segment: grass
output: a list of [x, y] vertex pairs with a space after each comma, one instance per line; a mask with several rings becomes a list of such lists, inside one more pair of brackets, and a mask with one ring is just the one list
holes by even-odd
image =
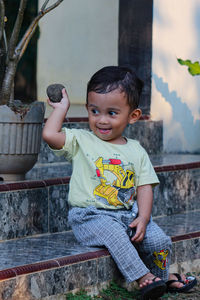
[[[108, 300], [136, 300], [140, 299], [140, 295], [138, 290], [134, 289], [136, 290], [130, 292], [126, 289], [122, 287], [121, 287], [114, 281], [113, 280], [107, 288], [100, 291], [99, 295], [93, 297], [88, 295], [87, 294], [85, 290], [81, 290], [81, 291], [75, 294], [70, 293], [66, 295], [66, 300], [97, 300], [101, 299]], [[197, 278], [198, 284], [190, 293], [184, 294], [169, 294], [171, 293], [166, 294], [159, 299], [163, 300], [181, 300], [185, 299], [190, 300], [199, 300], [200, 298], [200, 284], [199, 286], [200, 278], [200, 273], [198, 274], [193, 273], [190, 275], [196, 276]]]
[[69, 300], [95, 300], [99, 299], [114, 300], [127, 300], [138, 299], [139, 293], [137, 290], [130, 292], [128, 291], [124, 288], [119, 286], [116, 282], [112, 281], [107, 289], [103, 289], [99, 294], [98, 296], [93, 296], [95, 297], [88, 296], [86, 292], [83, 290], [82, 290], [74, 295], [71, 293], [67, 295], [66, 294], [66, 299]]

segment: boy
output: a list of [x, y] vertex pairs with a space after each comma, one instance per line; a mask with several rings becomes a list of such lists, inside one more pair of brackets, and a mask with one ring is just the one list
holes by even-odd
[[60, 129], [70, 105], [66, 91], [62, 89], [63, 97], [60, 103], [53, 103], [47, 100], [54, 109], [46, 123], [43, 132], [43, 138], [58, 155], [65, 155], [73, 164], [73, 171], [70, 183], [69, 202], [70, 206], [69, 221], [75, 236], [80, 243], [89, 246], [103, 246], [107, 247], [122, 274], [128, 282], [137, 281], [141, 292], [141, 299], [155, 299], [163, 295], [167, 287], [166, 283], [169, 279], [168, 290], [181, 291], [192, 287], [196, 282], [196, 278], [191, 278], [187, 282], [185, 277], [169, 273], [169, 269], [171, 249], [171, 240], [164, 233], [152, 220], [151, 215], [153, 199], [152, 187], [159, 183], [156, 175], [146, 152], [137, 141], [124, 137], [123, 132], [128, 124], [133, 124], [141, 117], [141, 111], [138, 107], [143, 84], [131, 69], [124, 67], [111, 66], [105, 67], [94, 74], [88, 83], [87, 92], [87, 108], [91, 132], [79, 129]]

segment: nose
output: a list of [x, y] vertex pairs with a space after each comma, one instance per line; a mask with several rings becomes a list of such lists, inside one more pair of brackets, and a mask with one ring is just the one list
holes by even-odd
[[99, 117], [99, 121], [98, 119], [99, 123], [100, 124], [107, 124], [108, 123], [108, 119], [106, 115], [104, 114], [100, 114]]

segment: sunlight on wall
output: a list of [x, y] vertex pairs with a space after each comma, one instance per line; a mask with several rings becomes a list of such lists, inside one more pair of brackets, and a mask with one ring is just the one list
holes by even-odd
[[200, 60], [199, 51], [200, 53], [200, 4], [199, 0], [170, 0], [166, 1], [154, 0], [153, 38], [152, 80], [152, 101], [151, 114], [153, 119], [163, 119], [164, 125], [164, 149], [168, 152], [175, 151], [194, 152], [200, 150], [200, 76], [192, 77], [188, 72], [186, 67], [180, 66], [177, 62], [177, 58], [180, 57], [183, 59]]
[[[38, 46], [38, 60], [37, 64], [38, 70], [37, 76], [38, 82], [38, 96], [40, 100], [46, 99], [46, 87], [51, 83], [61, 83], [66, 86], [72, 104], [81, 104], [85, 103], [86, 85], [92, 74], [102, 67], [109, 64], [117, 64], [118, 46], [118, 0], [86, 0], [82, 1], [78, 0], [65, 0], [60, 5], [41, 20], [40, 25], [41, 34]], [[40, 6], [45, 1], [39, 0]]]

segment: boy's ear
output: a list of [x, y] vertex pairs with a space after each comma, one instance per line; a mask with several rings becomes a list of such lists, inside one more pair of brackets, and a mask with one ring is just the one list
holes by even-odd
[[129, 118], [128, 123], [131, 124], [132, 124], [139, 120], [142, 114], [142, 113], [141, 109], [137, 109], [139, 108], [135, 109], [129, 114]]

